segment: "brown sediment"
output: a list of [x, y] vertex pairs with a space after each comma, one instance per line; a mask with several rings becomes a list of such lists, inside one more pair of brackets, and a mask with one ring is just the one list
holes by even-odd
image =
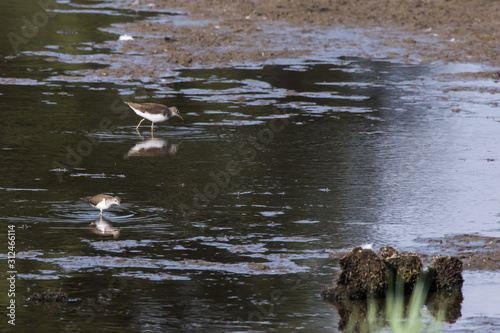
[[397, 253], [392, 256], [384, 259], [384, 263], [385, 262], [390, 274], [400, 277], [403, 281], [407, 292], [409, 293], [414, 287], [423, 270], [423, 266], [422, 261], [419, 256], [415, 253]]
[[[119, 42], [112, 47], [119, 49], [128, 56], [117, 54], [111, 56], [115, 67], [98, 70], [100, 75], [133, 78], [141, 76], [156, 77], [162, 70], [194, 66], [226, 67], [236, 63], [263, 63], [272, 59], [313, 57], [321, 52], [335, 56], [389, 57], [402, 61], [410, 60], [414, 62], [463, 62], [497, 64], [500, 56], [497, 48], [500, 42], [500, 28], [497, 23], [500, 12], [500, 3], [492, 0], [478, 2], [465, 0], [450, 1], [442, 0], [388, 0], [384, 1], [316, 0], [305, 1], [281, 0], [232, 1], [228, 0], [196, 1], [150, 0], [147, 9], [174, 10], [179, 14], [165, 16], [165, 20], [132, 22], [121, 27], [122, 32], [134, 36], [135, 40]], [[146, 5], [137, 0], [131, 4], [122, 3], [121, 7], [140, 10]], [[343, 37], [336, 33], [338, 29], [357, 29], [351, 37]], [[127, 61], [130, 56], [141, 56], [141, 63]]]
[[48, 290], [42, 293], [36, 293], [32, 294], [29, 298], [30, 301], [36, 303], [36, 304], [57, 303], [63, 303], [68, 302], [68, 297], [66, 293], [60, 290], [58, 291]]
[[[436, 256], [443, 255], [454, 256], [461, 260], [464, 270], [491, 270], [493, 271], [500, 270], [500, 238], [496, 237], [484, 236], [477, 234], [460, 234], [436, 238], [419, 240], [429, 244], [429, 251], [416, 253], [422, 260], [424, 266], [430, 266]], [[377, 254], [382, 258], [387, 258], [400, 252], [389, 246], [380, 249]], [[334, 259], [339, 259], [346, 255], [345, 251], [329, 252], [329, 258]]]
[[379, 250], [377, 253], [378, 256], [384, 260], [391, 257], [395, 255], [399, 255], [399, 252], [394, 248], [390, 246], [386, 246], [384, 247], [379, 249]]
[[323, 298], [329, 300], [352, 300], [365, 299], [369, 297], [374, 298], [384, 296], [386, 291], [386, 266], [383, 259], [370, 249], [363, 249], [360, 247], [355, 247], [346, 254], [340, 261], [341, 271], [336, 278], [333, 286], [325, 288], [322, 293]]
[[494, 237], [482, 236], [478, 234], [461, 234], [441, 238], [425, 240], [435, 249], [432, 250], [438, 253], [447, 253], [455, 256], [461, 260], [463, 264], [463, 269], [468, 270], [500, 270], [500, 238]]
[[429, 269], [434, 285], [430, 288], [433, 289], [438, 290], [446, 292], [456, 292], [461, 290], [464, 281], [462, 276], [463, 266], [462, 262], [456, 257], [452, 256], [444, 257], [446, 256], [437, 256], [434, 260]]

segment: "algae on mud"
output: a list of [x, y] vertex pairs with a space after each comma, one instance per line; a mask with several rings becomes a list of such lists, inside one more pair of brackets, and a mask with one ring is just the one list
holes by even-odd
[[[424, 272], [422, 268], [422, 262], [416, 253], [400, 253], [389, 246], [380, 249], [377, 254], [370, 249], [363, 249], [357, 246], [351, 250], [340, 260], [341, 270], [332, 287], [325, 287], [322, 292], [322, 297], [336, 308], [339, 316], [339, 330], [348, 332], [355, 331], [379, 331], [388, 322], [392, 330], [396, 332], [421, 332], [422, 323], [420, 317], [421, 307], [425, 304], [434, 318], [433, 324], [438, 324], [442, 321], [454, 324], [461, 315], [462, 293], [462, 262], [455, 257], [436, 257], [428, 270]], [[410, 326], [416, 329], [406, 331]]]
[[455, 257], [447, 257], [439, 256], [435, 258], [428, 271], [424, 272], [422, 262], [417, 253], [401, 253], [389, 246], [379, 249], [378, 255], [373, 250], [356, 247], [350, 250], [340, 261], [341, 270], [334, 282], [333, 287], [324, 287], [322, 297], [326, 300], [341, 302], [347, 300], [352, 300], [376, 298], [385, 296], [395, 283], [402, 283], [404, 294], [410, 294], [413, 290], [419, 279], [430, 285], [430, 290], [442, 292], [461, 292], [463, 282], [461, 261]]

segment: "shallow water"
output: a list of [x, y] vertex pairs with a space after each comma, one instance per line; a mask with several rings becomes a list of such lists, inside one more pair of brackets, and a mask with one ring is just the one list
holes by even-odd
[[[0, 236], [6, 240], [7, 225], [16, 225], [16, 325], [39, 331], [106, 331], [137, 332], [192, 331], [337, 331], [338, 314], [321, 300], [320, 293], [338, 271], [338, 262], [328, 258], [328, 253], [366, 243], [436, 254], [424, 238], [467, 233], [498, 237], [500, 133], [495, 94], [443, 91], [462, 84], [458, 82], [441, 82], [431, 79], [432, 74], [457, 68], [397, 64], [389, 61], [333, 56], [328, 60], [217, 69], [186, 69], [156, 82], [131, 81], [121, 86], [76, 73], [102, 65], [80, 63], [79, 57], [104, 51], [95, 44], [119, 37], [96, 29], [103, 25], [137, 18], [137, 14], [91, 5], [80, 11], [69, 4], [35, 36], [19, 55], [0, 63], [1, 138], [0, 213], [3, 225]], [[450, 331], [494, 331], [500, 320], [500, 309], [481, 299], [500, 290], [500, 278], [497, 272], [466, 272], [461, 319], [445, 328]], [[140, 136], [134, 131], [139, 119], [122, 101], [157, 102], [178, 106], [186, 122], [175, 119], [156, 125], [153, 138], [147, 122], [143, 123]], [[122, 208], [112, 207], [100, 220], [98, 211], [80, 201], [79, 197], [108, 192], [122, 197]], [[63, 290], [72, 299], [67, 305], [49, 308], [25, 301], [34, 291]], [[6, 32], [18, 23], [0, 20]], [[2, 55], [11, 55], [8, 43], [2, 43]], [[78, 35], [56, 34], [66, 30], [78, 30]], [[0, 289], [8, 290], [6, 279], [0, 279]], [[478, 80], [478, 84], [486, 87], [495, 83]], [[2, 304], [8, 304], [6, 293], [1, 292]]]

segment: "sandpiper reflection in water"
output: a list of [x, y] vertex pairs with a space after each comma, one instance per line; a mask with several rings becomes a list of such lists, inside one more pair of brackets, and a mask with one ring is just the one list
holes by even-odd
[[120, 234], [120, 232], [119, 228], [113, 227], [109, 221], [101, 216], [99, 219], [97, 219], [91, 223], [92, 231], [93, 232], [98, 235], [105, 236], [113, 236], [114, 240], [118, 238]]
[[136, 157], [149, 157], [169, 155], [174, 156], [179, 149], [179, 144], [170, 143], [166, 140], [157, 138], [152, 138], [145, 141], [137, 143], [135, 146], [130, 149], [128, 153], [124, 156], [125, 158]]

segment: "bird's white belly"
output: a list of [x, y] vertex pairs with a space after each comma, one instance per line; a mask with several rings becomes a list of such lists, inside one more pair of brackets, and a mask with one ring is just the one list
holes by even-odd
[[168, 117], [164, 115], [160, 114], [151, 114], [142, 112], [132, 107], [132, 108], [136, 114], [140, 116], [153, 122], [160, 122], [165, 121]]
[[95, 204], [95, 207], [101, 210], [106, 209], [107, 207], [105, 200], [106, 199], [102, 199], [96, 206]]

